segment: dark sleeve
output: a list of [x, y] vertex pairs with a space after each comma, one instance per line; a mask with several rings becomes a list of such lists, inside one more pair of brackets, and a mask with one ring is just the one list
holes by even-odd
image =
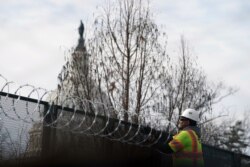
[[172, 140], [172, 136], [168, 141], [165, 137], [163, 137], [157, 142], [159, 143], [156, 143], [153, 147], [153, 148], [158, 150], [164, 153], [170, 154], [168, 153], [173, 153], [173, 151], [169, 145], [168, 143]]

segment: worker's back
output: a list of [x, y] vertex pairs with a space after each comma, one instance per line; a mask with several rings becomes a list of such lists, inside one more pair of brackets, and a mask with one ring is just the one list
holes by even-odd
[[169, 144], [170, 148], [174, 151], [173, 156], [173, 166], [176, 167], [203, 167], [204, 163], [202, 153], [202, 148], [201, 143], [199, 139], [199, 130], [197, 127], [189, 126], [184, 129], [178, 133], [178, 134], [173, 137], [173, 141], [172, 139]]

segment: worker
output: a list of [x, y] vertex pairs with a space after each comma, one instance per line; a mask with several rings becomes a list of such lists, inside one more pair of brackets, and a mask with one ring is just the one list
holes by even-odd
[[179, 131], [179, 133], [178, 133], [172, 137], [172, 139], [168, 142], [163, 143], [159, 142], [154, 147], [165, 153], [170, 154], [172, 155], [173, 159], [173, 166], [176, 167], [203, 167], [204, 165], [203, 157], [202, 152], [202, 148], [200, 138], [200, 130], [197, 126], [197, 122], [199, 121], [199, 112], [193, 109], [186, 109], [182, 114], [180, 117], [178, 125]]

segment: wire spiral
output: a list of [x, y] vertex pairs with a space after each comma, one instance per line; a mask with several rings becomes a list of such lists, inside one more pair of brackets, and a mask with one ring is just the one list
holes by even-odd
[[[163, 138], [167, 140], [170, 136], [170, 134], [176, 133], [177, 129], [174, 123], [166, 120], [161, 114], [155, 115], [152, 112], [153, 109], [149, 107], [144, 109], [138, 114], [132, 111], [126, 111], [119, 107], [119, 109], [111, 107], [99, 102], [91, 101], [77, 97], [67, 97], [58, 105], [56, 105], [56, 97], [52, 97], [55, 91], [48, 91], [42, 88], [37, 88], [31, 85], [27, 84], [20, 86], [16, 89], [12, 89], [13, 82], [9, 82], [5, 77], [0, 74], [0, 87], [1, 91], [0, 100], [0, 117], [17, 121], [21, 121], [32, 124], [40, 122], [45, 126], [72, 132], [72, 133], [98, 136], [125, 143], [149, 147], [157, 143], [161, 139]], [[125, 122], [124, 115], [126, 113], [129, 119]], [[22, 112], [19, 111], [21, 107]]]

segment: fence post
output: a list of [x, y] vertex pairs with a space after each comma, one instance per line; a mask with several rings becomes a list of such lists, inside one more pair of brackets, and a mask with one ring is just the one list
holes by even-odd
[[[51, 158], [53, 155], [54, 145], [53, 147], [55, 132], [56, 132], [54, 128], [47, 125], [53, 123], [57, 116], [57, 106], [53, 104], [52, 105], [48, 104], [44, 106], [44, 115], [42, 137], [42, 149], [41, 154], [42, 162], [46, 164], [50, 163], [48, 162]], [[49, 115], [48, 113], [49, 111]]]
[[240, 154], [236, 153], [233, 153], [234, 167], [241, 167], [241, 158]]

